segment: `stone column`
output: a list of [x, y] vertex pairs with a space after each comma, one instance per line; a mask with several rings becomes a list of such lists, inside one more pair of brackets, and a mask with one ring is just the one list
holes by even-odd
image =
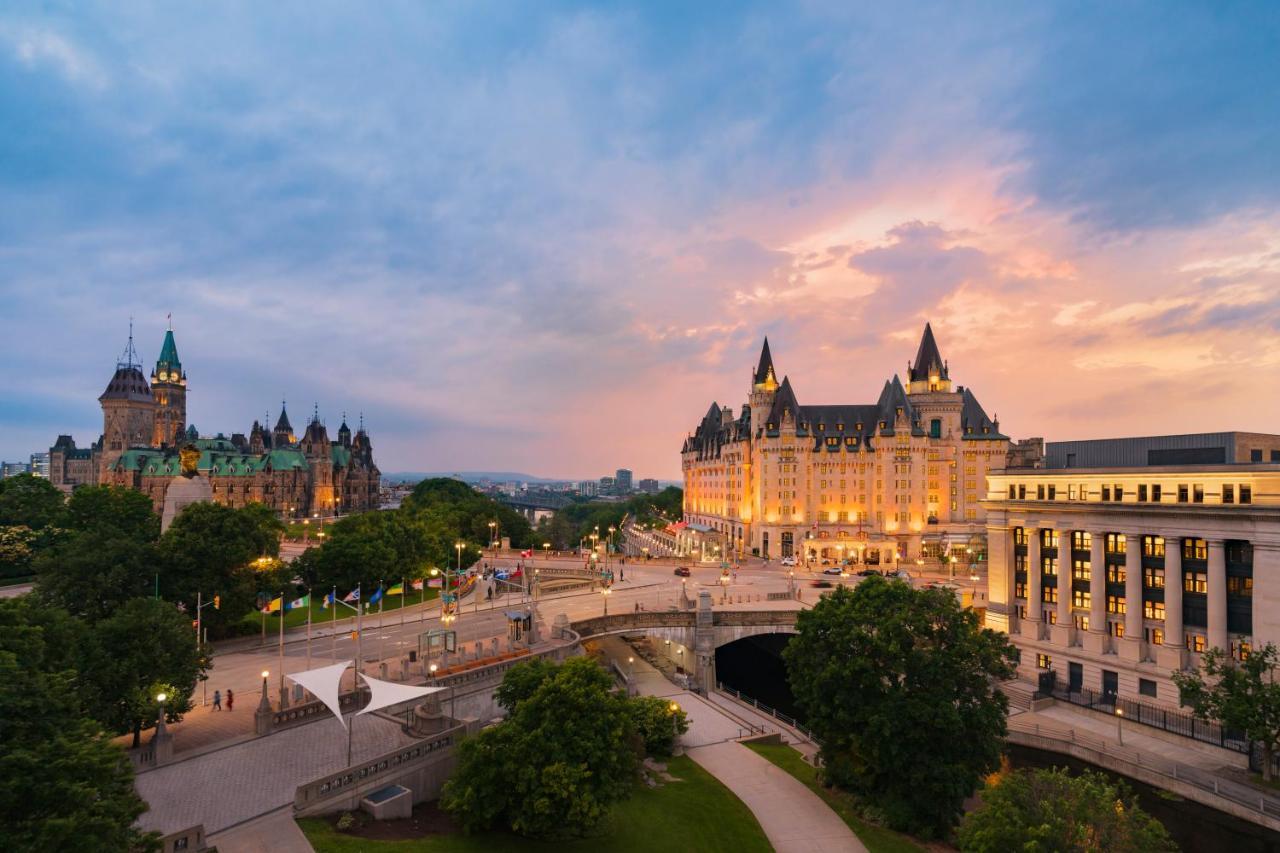
[[1225, 542], [1219, 538], [1207, 541], [1208, 552], [1207, 569], [1207, 646], [1219, 648], [1225, 652], [1230, 653], [1227, 623], [1227, 589], [1225, 555]]
[[1020, 626], [1021, 635], [1033, 639], [1039, 639], [1041, 635], [1043, 600], [1041, 561], [1040, 532], [1038, 528], [1025, 528], [1027, 537], [1027, 601], [1028, 619]]
[[1260, 648], [1269, 642], [1280, 645], [1280, 624], [1269, 615], [1280, 611], [1280, 538], [1269, 540], [1261, 540], [1254, 538], [1251, 543], [1253, 551], [1253, 613], [1252, 640], [1254, 648]]
[[1183, 579], [1181, 562], [1182, 552], [1182, 541], [1180, 535], [1165, 534], [1165, 608], [1166, 612], [1164, 642], [1163, 646], [1158, 653], [1157, 662], [1164, 669], [1184, 669], [1187, 656], [1184, 641], [1182, 604], [1183, 598]]
[[1086, 651], [1097, 653], [1107, 653], [1110, 649], [1106, 621], [1106, 585], [1105, 532], [1095, 530], [1090, 532], [1091, 539], [1090, 562], [1090, 604], [1089, 629], [1083, 640]]
[[1071, 587], [1072, 583], [1071, 568], [1071, 530], [1060, 526], [1059, 533], [1057, 589], [1058, 597], [1056, 608], [1056, 622], [1051, 631], [1052, 642], [1056, 645], [1066, 647], [1071, 645], [1074, 635], [1071, 611]]
[[1125, 564], [1126, 570], [1125, 591], [1126, 611], [1124, 621], [1125, 628], [1123, 640], [1120, 644], [1119, 653], [1126, 660], [1136, 662], [1146, 658], [1146, 647], [1143, 622], [1143, 602], [1142, 533], [1130, 531], [1125, 533], [1126, 539], [1126, 555]]
[[704, 589], [699, 592], [694, 632], [695, 674], [697, 681], [697, 692], [701, 695], [707, 695], [716, 689], [714, 630], [712, 604], [710, 592]]

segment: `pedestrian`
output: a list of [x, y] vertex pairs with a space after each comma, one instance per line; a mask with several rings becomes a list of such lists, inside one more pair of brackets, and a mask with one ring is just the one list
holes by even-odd
[[233, 710], [234, 694], [231, 689], [228, 689], [227, 694], [227, 711], [229, 712]]
[[215, 693], [213, 699], [213, 711], [222, 711], [221, 703], [222, 703], [220, 691], [215, 689]]

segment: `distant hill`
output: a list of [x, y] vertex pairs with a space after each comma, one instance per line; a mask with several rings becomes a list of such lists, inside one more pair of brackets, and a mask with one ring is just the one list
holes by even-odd
[[382, 475], [385, 479], [412, 482], [433, 478], [454, 478], [469, 483], [475, 483], [481, 480], [490, 480], [496, 482], [518, 481], [536, 483], [577, 482], [567, 478], [551, 478], [539, 477], [519, 472], [487, 471], [460, 471], [458, 472], [400, 472], [386, 473]]

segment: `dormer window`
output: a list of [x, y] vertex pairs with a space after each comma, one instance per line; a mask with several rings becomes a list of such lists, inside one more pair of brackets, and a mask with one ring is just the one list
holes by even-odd
[[859, 432], [863, 432], [863, 422], [860, 421], [855, 424], [855, 429]]
[[843, 432], [844, 428], [844, 423], [839, 423], [841, 424], [837, 424], [837, 430]]
[[825, 424], [820, 424], [817, 425], [818, 432], [819, 431], [824, 431], [825, 429]]
[[886, 426], [886, 421], [882, 420], [880, 421], [879, 422], [879, 428], [883, 430]]
[[984, 434], [988, 434], [990, 432], [990, 428], [986, 426], [983, 427], [983, 432]]
[[903, 408], [901, 407], [897, 407], [896, 410], [896, 416], [901, 417], [903, 413]]

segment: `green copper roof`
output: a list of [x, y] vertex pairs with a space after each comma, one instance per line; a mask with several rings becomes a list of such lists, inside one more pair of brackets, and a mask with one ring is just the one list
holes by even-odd
[[169, 370], [181, 372], [181, 363], [178, 356], [173, 332], [170, 328], [166, 333], [160, 354], [157, 363], [157, 369], [166, 366]]
[[339, 466], [348, 466], [352, 457], [349, 448], [336, 444], [331, 447], [331, 459], [333, 464]]

